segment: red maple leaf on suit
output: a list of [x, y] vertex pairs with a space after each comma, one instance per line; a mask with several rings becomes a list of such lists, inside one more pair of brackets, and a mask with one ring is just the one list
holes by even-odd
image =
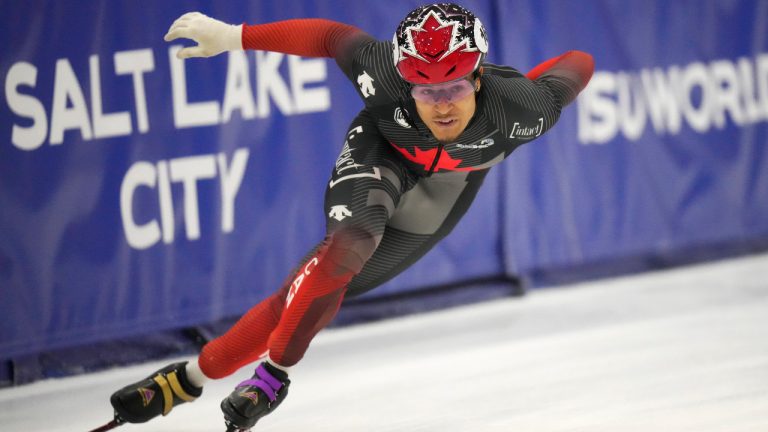
[[[412, 154], [407, 150], [392, 143], [393, 147], [399, 151], [407, 160], [423, 166], [425, 170], [429, 171], [433, 164], [438, 151], [438, 149], [436, 148], [425, 150], [414, 147], [414, 154]], [[442, 151], [435, 167], [434, 172], [439, 172], [440, 170], [457, 171], [472, 171], [472, 168], [459, 168], [458, 165], [463, 161], [460, 159], [453, 159], [446, 151]]]

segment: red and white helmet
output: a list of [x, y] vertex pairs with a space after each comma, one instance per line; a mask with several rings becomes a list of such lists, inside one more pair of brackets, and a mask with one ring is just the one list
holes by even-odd
[[470, 12], [460, 6], [450, 3], [440, 3], [420, 7], [410, 12], [400, 24], [393, 38], [395, 67], [403, 79], [413, 84], [435, 84], [459, 79], [477, 70], [484, 59], [488, 49], [487, 37], [481, 21]]

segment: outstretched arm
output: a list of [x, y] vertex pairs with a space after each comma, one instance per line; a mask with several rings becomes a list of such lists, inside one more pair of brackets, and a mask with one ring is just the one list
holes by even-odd
[[199, 45], [182, 49], [177, 54], [179, 58], [200, 57], [210, 57], [226, 51], [247, 49], [271, 51], [310, 57], [332, 57], [337, 59], [349, 49], [364, 40], [373, 39], [369, 35], [356, 27], [325, 19], [294, 19], [264, 24], [248, 25], [230, 25], [197, 12], [192, 12], [182, 16], [173, 23], [164, 39], [170, 41], [179, 38], [193, 39]]
[[545, 82], [560, 99], [562, 106], [566, 106], [574, 100], [580, 91], [584, 89], [589, 81], [594, 70], [594, 62], [593, 58], [590, 54], [580, 51], [573, 50], [556, 57], [543, 62], [532, 69], [525, 75], [530, 79], [539, 82]]
[[357, 40], [372, 38], [357, 27], [325, 19], [294, 19], [272, 23], [252, 25], [243, 25], [242, 44], [244, 49], [273, 51], [309, 57], [328, 57], [337, 58], [345, 49]]

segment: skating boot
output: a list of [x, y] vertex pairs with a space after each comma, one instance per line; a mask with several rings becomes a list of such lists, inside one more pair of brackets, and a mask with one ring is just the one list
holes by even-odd
[[189, 383], [185, 370], [186, 361], [169, 365], [157, 371], [145, 379], [120, 389], [111, 396], [110, 401], [116, 412], [116, 417], [130, 423], [143, 423], [161, 414], [166, 416], [175, 405], [194, 400], [202, 394], [202, 388], [196, 387]]
[[231, 394], [221, 402], [221, 408], [224, 414], [227, 431], [246, 431], [253, 427], [259, 419], [270, 413], [283, 401], [287, 394], [290, 381], [286, 373], [266, 362], [262, 362], [257, 368], [254, 375], [251, 379], [241, 382]]

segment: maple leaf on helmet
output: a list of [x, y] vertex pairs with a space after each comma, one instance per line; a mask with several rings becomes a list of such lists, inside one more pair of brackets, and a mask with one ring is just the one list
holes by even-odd
[[459, 5], [448, 3], [440, 3], [420, 7], [410, 12], [400, 24], [393, 38], [394, 64], [401, 77], [412, 84], [436, 84], [456, 80], [468, 75], [476, 70], [484, 59], [488, 49], [487, 37], [481, 21], [470, 12]]

